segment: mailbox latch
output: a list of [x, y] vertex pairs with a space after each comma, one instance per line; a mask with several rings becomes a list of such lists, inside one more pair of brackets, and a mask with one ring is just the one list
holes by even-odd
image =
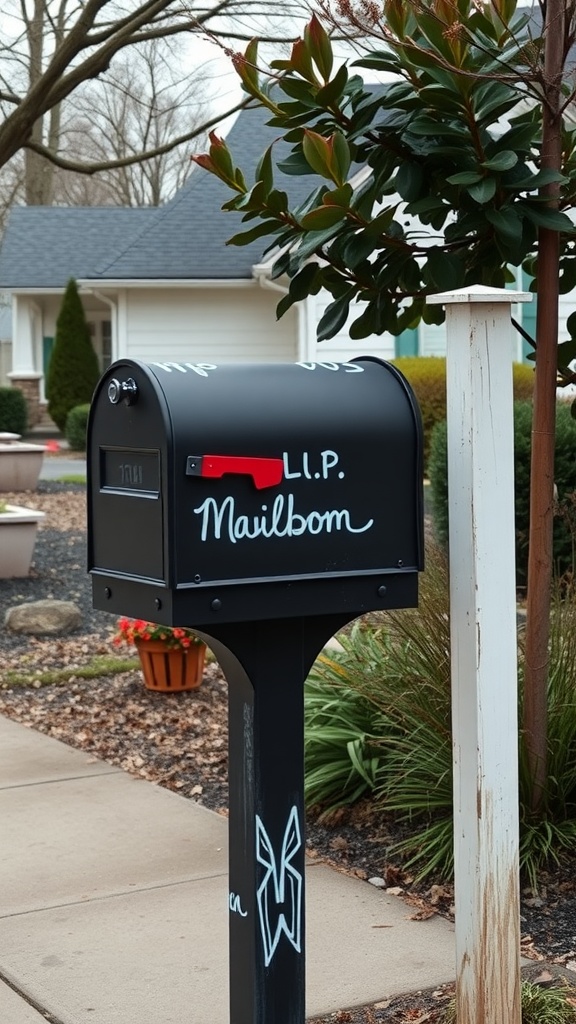
[[135, 403], [138, 395], [138, 387], [135, 380], [131, 377], [121, 382], [115, 378], [109, 381], [107, 394], [111, 404], [117, 404], [123, 400], [127, 406]]

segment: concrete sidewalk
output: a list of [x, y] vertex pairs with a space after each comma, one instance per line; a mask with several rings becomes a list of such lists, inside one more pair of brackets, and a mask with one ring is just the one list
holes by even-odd
[[57, 480], [65, 477], [72, 476], [86, 475], [87, 469], [85, 459], [67, 459], [65, 450], [63, 450], [61, 455], [44, 457], [39, 476], [40, 480]]
[[[228, 947], [227, 820], [195, 804], [0, 716], [0, 893], [0, 1020], [5, 1024], [45, 1024], [46, 1017], [55, 1024], [228, 1024]], [[411, 909], [398, 898], [323, 865], [309, 863], [307, 873], [307, 1015], [314, 1016], [446, 982], [454, 978], [454, 929], [445, 919], [410, 920]]]

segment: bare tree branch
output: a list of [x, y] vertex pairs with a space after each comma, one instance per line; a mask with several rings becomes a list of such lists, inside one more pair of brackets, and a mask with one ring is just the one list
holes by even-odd
[[87, 164], [65, 158], [58, 154], [51, 152], [47, 147], [31, 142], [27, 143], [25, 147], [42, 156], [51, 163], [62, 169], [92, 175], [99, 172], [133, 165], [170, 151], [184, 143], [191, 141], [221, 122], [224, 118], [254, 104], [249, 97], [230, 108], [223, 114], [221, 113], [203, 122], [201, 126], [173, 139], [168, 143], [145, 152], [115, 160], [102, 161], [98, 163]]

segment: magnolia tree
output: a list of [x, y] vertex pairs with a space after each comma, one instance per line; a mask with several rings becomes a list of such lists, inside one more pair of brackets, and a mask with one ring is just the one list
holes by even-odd
[[274, 147], [263, 154], [254, 183], [248, 184], [223, 141], [212, 133], [210, 152], [195, 160], [228, 184], [234, 194], [224, 209], [239, 212], [249, 225], [229, 242], [238, 246], [269, 235], [269, 250], [278, 253], [272, 275], [289, 275], [289, 292], [277, 307], [280, 316], [296, 301], [325, 288], [333, 298], [318, 326], [318, 340], [332, 338], [345, 324], [356, 300], [364, 300], [349, 330], [354, 339], [443, 321], [443, 310], [426, 302], [428, 294], [479, 284], [504, 287], [522, 266], [533, 278], [538, 300], [535, 348], [536, 373], [532, 454], [524, 728], [533, 780], [533, 810], [545, 813], [547, 776], [547, 682], [554, 498], [554, 441], [556, 386], [575, 380], [568, 366], [576, 355], [576, 314], [567, 321], [572, 338], [558, 346], [558, 294], [576, 288], [576, 232], [566, 211], [574, 206], [576, 191], [576, 131], [569, 118], [575, 88], [570, 53], [575, 39], [575, 0], [547, 0], [535, 12], [516, 8], [515, 0], [386, 0], [382, 3], [321, 2], [324, 24], [344, 26], [362, 43], [364, 54], [354, 66], [388, 74], [389, 83], [370, 89], [352, 68], [335, 62], [329, 33], [314, 16], [287, 59], [273, 62], [265, 79], [259, 72], [256, 41], [235, 62], [246, 93], [270, 110], [270, 123], [293, 148], [281, 169], [295, 175], [315, 173], [324, 179], [303, 205], [291, 209], [287, 194], [274, 186]]

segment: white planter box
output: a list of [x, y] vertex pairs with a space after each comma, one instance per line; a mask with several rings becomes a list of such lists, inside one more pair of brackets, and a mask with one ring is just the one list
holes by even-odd
[[29, 574], [34, 548], [38, 524], [44, 517], [45, 513], [19, 506], [7, 505], [6, 511], [0, 513], [0, 578], [24, 577]]
[[35, 490], [43, 461], [45, 446], [16, 442], [0, 443], [0, 492], [17, 492]]

